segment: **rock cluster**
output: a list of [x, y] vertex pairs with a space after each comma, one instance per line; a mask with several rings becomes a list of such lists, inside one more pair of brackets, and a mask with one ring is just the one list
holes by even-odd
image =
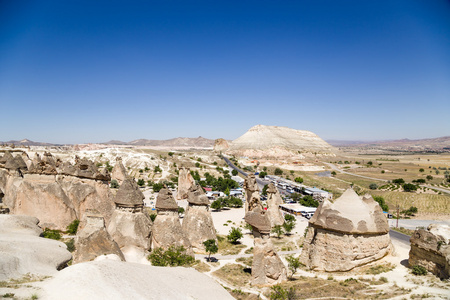
[[107, 182], [110, 178], [106, 170], [100, 172], [92, 162], [76, 157], [75, 165], [55, 159], [50, 152], [45, 152], [42, 158], [36, 153], [32, 162], [24, 152], [15, 156], [6, 151], [0, 161], [0, 187], [5, 195], [3, 201], [12, 213], [39, 217], [41, 227], [64, 230], [75, 219], [83, 219], [86, 209], [98, 209], [108, 223], [114, 208], [110, 195], [110, 190]]
[[279, 208], [279, 206], [283, 204], [283, 201], [280, 194], [278, 190], [273, 184], [274, 183], [269, 183], [267, 190], [267, 207], [268, 205], [267, 213], [271, 223], [272, 227], [278, 225], [283, 225], [284, 221], [283, 215], [282, 214]]
[[170, 190], [166, 187], [161, 189], [157, 198], [155, 207], [157, 211], [157, 216], [153, 224], [152, 231], [152, 249], [159, 248], [167, 249], [171, 246], [183, 246], [188, 255], [193, 255], [192, 247], [188, 239], [182, 229], [178, 214], [178, 206]]
[[301, 256], [301, 262], [311, 269], [321, 271], [346, 271], [379, 259], [389, 254], [393, 249], [389, 235], [389, 228], [387, 220], [378, 204], [371, 196], [359, 197], [352, 189], [348, 189], [333, 203], [327, 200], [321, 203], [316, 212], [310, 221]]
[[133, 258], [127, 257], [127, 253], [136, 253], [136, 252], [144, 254], [151, 248], [151, 238], [152, 222], [148, 215], [143, 212], [143, 202], [144, 196], [134, 180], [127, 177], [118, 190], [114, 198], [114, 202], [116, 206], [107, 229], [114, 240], [118, 244], [128, 261]]
[[258, 205], [254, 209], [246, 213], [245, 217], [245, 221], [252, 226], [254, 239], [253, 261], [252, 266], [252, 278], [251, 280], [252, 284], [260, 285], [269, 284], [276, 284], [287, 280], [287, 272], [285, 267], [274, 248], [274, 247], [270, 239], [271, 223], [267, 214]]
[[182, 229], [194, 249], [198, 251], [204, 251], [205, 249], [203, 242], [207, 240], [212, 239], [217, 241], [216, 232], [211, 215], [209, 211], [209, 206], [210, 202], [203, 190], [204, 189], [198, 184], [191, 187], [188, 194], [188, 201], [189, 205], [186, 211], [182, 225]]
[[118, 256], [123, 262], [125, 259], [117, 243], [112, 238], [106, 229], [103, 216], [97, 210], [88, 210], [86, 214], [86, 223], [84, 227], [77, 232], [75, 243], [74, 263], [89, 261], [93, 260], [101, 255], [113, 254]]
[[187, 199], [188, 197], [189, 190], [195, 183], [193, 178], [191, 174], [190, 173], [190, 169], [185, 167], [181, 167], [180, 169], [179, 167], [178, 185], [177, 194], [177, 200]]
[[411, 243], [411, 248], [409, 254], [409, 265], [411, 266], [419, 265], [425, 268], [430, 272], [443, 279], [448, 279], [450, 276], [450, 225], [432, 224], [426, 229], [417, 229], [411, 237], [410, 241]]

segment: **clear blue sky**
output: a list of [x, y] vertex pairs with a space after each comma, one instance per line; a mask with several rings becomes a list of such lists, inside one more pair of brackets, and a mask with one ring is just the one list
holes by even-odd
[[59, 143], [103, 142], [113, 139], [128, 141], [140, 138], [166, 139], [180, 136], [235, 139], [255, 124], [275, 125], [313, 131], [324, 139], [364, 140], [436, 137], [450, 135], [450, 1], [381, 1], [263, 1], [40, 1], [0, 0], [0, 141], [27, 138], [32, 140]]

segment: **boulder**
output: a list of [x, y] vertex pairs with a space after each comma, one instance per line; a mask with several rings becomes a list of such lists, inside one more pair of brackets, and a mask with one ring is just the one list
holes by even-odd
[[134, 299], [169, 299], [178, 300], [197, 299], [201, 300], [218, 299], [234, 299], [222, 286], [209, 277], [191, 268], [175, 267], [171, 268], [159, 267], [109, 260], [105, 260], [75, 264], [59, 272], [55, 277], [44, 284], [42, 299], [54, 300], [61, 299], [69, 300], [88, 299], [107, 299], [111, 300]]
[[377, 202], [371, 197], [359, 197], [352, 189], [348, 189], [333, 203], [327, 200], [321, 203], [316, 212], [309, 222], [309, 226], [300, 258], [301, 262], [313, 270], [333, 272], [338, 271], [346, 271], [382, 258], [394, 250], [389, 235], [389, 228], [387, 220]]
[[15, 278], [20, 278], [26, 274], [45, 276], [53, 275], [58, 270], [64, 267], [72, 257], [65, 244], [58, 241], [39, 237], [41, 230], [36, 224], [38, 220], [32, 217], [7, 215], [0, 215], [0, 281], [3, 281]]
[[190, 169], [189, 168], [181, 167], [179, 170], [178, 182], [177, 199], [177, 200], [186, 199], [188, 198], [188, 194], [189, 190], [195, 183], [194, 179], [190, 173]]
[[439, 224], [432, 224], [426, 229], [417, 229], [411, 237], [410, 241], [411, 243], [411, 248], [409, 254], [409, 266], [419, 265], [425, 268], [430, 272], [442, 279], [448, 279], [450, 276], [450, 226]]
[[103, 216], [98, 211], [90, 210], [87, 213], [85, 226], [77, 232], [75, 243], [74, 263], [78, 263], [93, 260], [99, 256], [112, 254], [117, 255], [123, 262], [125, 259], [117, 243], [112, 238], [106, 230]]
[[159, 193], [156, 202], [157, 216], [152, 227], [152, 249], [160, 248], [167, 249], [171, 246], [176, 246], [174, 247], [182, 246], [186, 249], [186, 253], [193, 256], [193, 253], [191, 245], [183, 230], [179, 220], [178, 211], [178, 206], [171, 192], [168, 188], [162, 188]]
[[188, 201], [190, 205], [194, 205], [207, 206], [211, 203], [210, 202], [203, 189], [199, 184], [195, 184], [189, 188], [187, 201]]

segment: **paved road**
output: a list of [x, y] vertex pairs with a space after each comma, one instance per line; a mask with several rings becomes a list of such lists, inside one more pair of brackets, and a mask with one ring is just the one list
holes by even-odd
[[[233, 169], [237, 171], [241, 174], [246, 177], [248, 176], [248, 174], [237, 167], [232, 163], [229, 159], [222, 155], [222, 157], [229, 166]], [[263, 187], [269, 183], [270, 182], [261, 179], [257, 177], [256, 176], [256, 180], [258, 185], [262, 190]]]
[[391, 238], [391, 239], [399, 241], [399, 242], [404, 244], [408, 246], [410, 246], [410, 236], [404, 234], [393, 230], [390, 230], [389, 234]]

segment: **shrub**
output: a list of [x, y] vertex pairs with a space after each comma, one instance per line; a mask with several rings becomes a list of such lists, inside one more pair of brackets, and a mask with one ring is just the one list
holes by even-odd
[[56, 240], [60, 240], [62, 236], [58, 230], [53, 230], [46, 228], [45, 227], [43, 234], [42, 232], [42, 237]]
[[184, 208], [179, 206], [178, 209], [178, 214], [180, 215], [184, 213], [185, 211], [185, 209]]
[[161, 173], [162, 171], [162, 170], [159, 165], [158, 165], [154, 167], [154, 173]]
[[148, 258], [154, 266], [188, 266], [193, 264], [195, 260], [192, 256], [186, 254], [186, 249], [182, 246], [174, 247], [176, 246], [171, 246], [166, 250], [161, 248], [157, 248], [152, 251]]
[[403, 185], [403, 190], [406, 192], [411, 192], [416, 191], [418, 187], [415, 185], [410, 183], [406, 183], [404, 184]]
[[80, 221], [81, 220], [75, 219], [73, 222], [68, 225], [66, 229], [67, 229], [67, 233], [70, 234], [76, 234], [77, 232]]
[[239, 228], [232, 227], [227, 236], [227, 240], [232, 243], [235, 244], [240, 240], [243, 236], [241, 229]]
[[428, 180], [432, 180], [433, 178], [433, 176], [429, 175], [427, 175], [426, 178]]
[[272, 228], [271, 232], [277, 235], [277, 238], [280, 238], [283, 233], [284, 233], [283, 228], [281, 225], [276, 225]]
[[74, 239], [73, 238], [71, 239], [70, 240], [65, 242], [67, 249], [70, 252], [74, 252], [76, 250], [74, 242]]
[[282, 175], [283, 173], [283, 172], [280, 168], [276, 168], [274, 172], [275, 175]]
[[304, 179], [303, 181], [303, 178], [299, 177], [297, 177], [293, 180], [298, 183], [303, 183]]
[[139, 179], [138, 178], [137, 185], [141, 187], [145, 185], [145, 183], [144, 179]]
[[222, 209], [222, 203], [220, 199], [216, 199], [218, 200], [213, 201], [210, 206], [211, 208], [215, 210], [219, 210]]
[[392, 180], [392, 183], [397, 184], [404, 184], [405, 183], [404, 179], [400, 178]]
[[373, 198], [377, 203], [378, 201], [378, 203], [382, 209], [382, 210], [387, 212], [389, 211], [389, 207], [388, 206], [385, 202], [384, 198], [380, 196], [373, 196]]
[[158, 192], [165, 186], [161, 183], [154, 183], [152, 187], [154, 192]]
[[288, 267], [291, 272], [291, 278], [293, 277], [297, 270], [300, 266], [300, 262], [299, 258], [297, 258], [292, 255], [288, 255], [287, 257], [286, 255], [286, 260], [288, 263]]
[[157, 214], [155, 213], [150, 214], [149, 216], [152, 221], [153, 222], [154, 222], [157, 216]]
[[369, 188], [373, 190], [376, 190], [378, 187], [379, 186], [375, 183], [373, 183], [369, 185]]
[[422, 276], [420, 275], [425, 275], [427, 274], [427, 270], [422, 266], [418, 265], [414, 265], [412, 268], [412, 274]]
[[421, 168], [420, 167], [419, 172], [423, 172], [422, 173], [425, 171], [423, 170], [425, 169]]
[[238, 174], [238, 171], [234, 169], [232, 171], [232, 175], [235, 176], [239, 175]]
[[112, 179], [110, 185], [111, 188], [119, 188], [119, 185], [117, 180], [116, 179]]
[[264, 178], [267, 174], [267, 172], [263, 172], [265, 171], [261, 172], [260, 172], [258, 176], [260, 177], [258, 178]]
[[272, 290], [269, 296], [269, 299], [272, 300], [288, 300], [295, 299], [295, 288], [293, 287], [288, 288], [290, 289], [285, 289], [280, 285], [277, 284], [277, 285], [272, 286], [271, 289]]

